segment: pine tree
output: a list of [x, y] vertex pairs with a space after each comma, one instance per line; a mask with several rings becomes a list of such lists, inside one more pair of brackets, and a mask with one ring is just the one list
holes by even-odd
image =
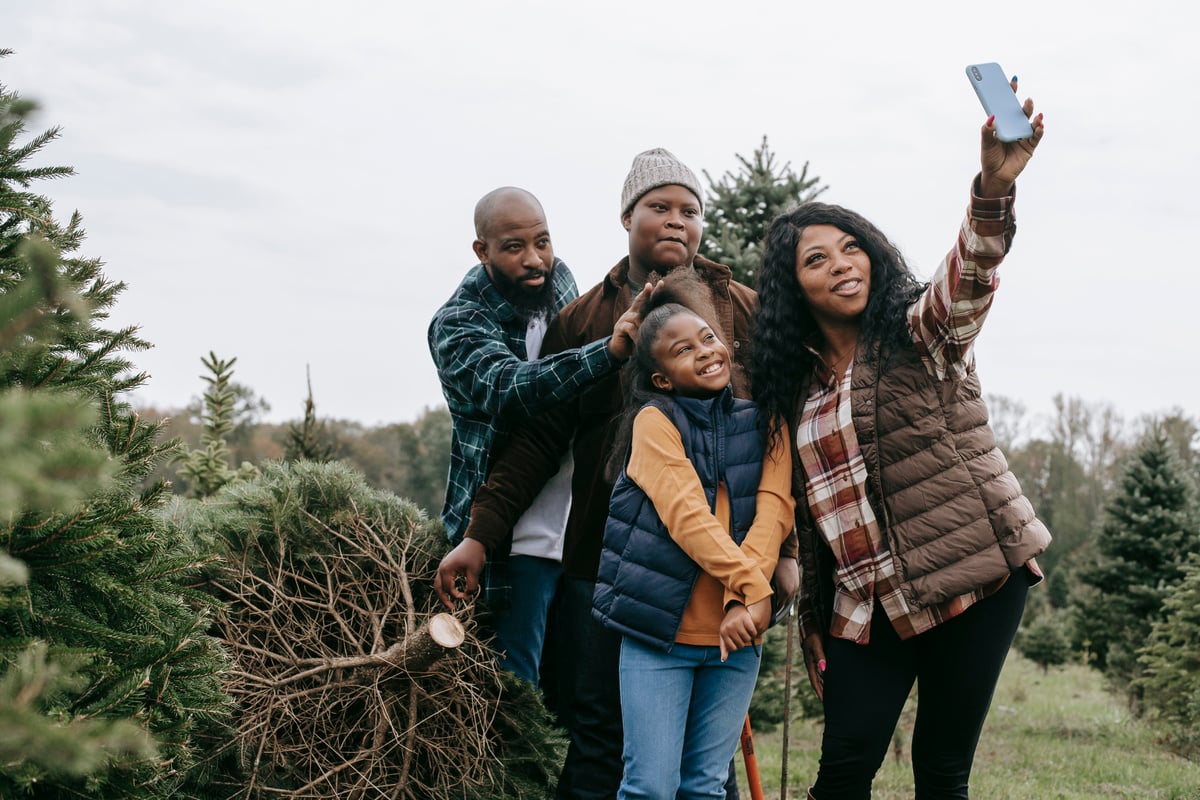
[[[96, 418], [95, 409], [76, 393], [35, 393], [17, 385], [0, 392], [0, 446], [4, 446], [0, 464], [0, 518], [7, 517], [27, 505], [62, 510], [103, 487], [116, 471], [104, 452], [85, 434]], [[17, 245], [15, 260], [8, 263], [10, 267], [22, 262], [23, 268], [0, 271], [6, 280], [21, 272], [31, 277], [19, 285], [11, 282], [0, 294], [0, 363], [7, 372], [49, 346], [63, 327], [88, 314], [80, 298], [64, 286], [58, 271], [58, 256], [51, 244], [39, 239], [29, 239]], [[55, 306], [70, 310], [62, 316], [45, 314], [47, 308]]]
[[1192, 754], [1200, 751], [1200, 556], [1193, 555], [1182, 580], [1168, 593], [1163, 603], [1163, 618], [1154, 624], [1148, 645], [1142, 650], [1139, 660], [1144, 673], [1137, 683], [1144, 693], [1144, 703], [1167, 724], [1180, 748]]
[[1016, 645], [1021, 654], [1041, 667], [1045, 673], [1050, 667], [1064, 664], [1070, 656], [1070, 644], [1062, 618], [1062, 612], [1044, 611], [1029, 623], [1022, 626], [1017, 636]]
[[226, 362], [211, 352], [207, 358], [202, 358], [202, 363], [210, 374], [200, 376], [210, 386], [203, 397], [204, 409], [202, 417], [204, 426], [200, 449], [191, 451], [184, 456], [181, 472], [188, 480], [197, 496], [204, 497], [214, 493], [234, 477], [234, 472], [229, 463], [229, 451], [225, 437], [233, 430], [232, 419], [234, 394], [230, 388], [230, 381], [236, 357]]
[[754, 287], [761, 256], [762, 242], [770, 222], [780, 213], [800, 203], [813, 200], [827, 188], [818, 186], [819, 178], [807, 176], [808, 166], [806, 161], [797, 176], [789, 162], [777, 168], [775, 155], [770, 149], [765, 135], [760, 146], [750, 159], [735, 154], [741, 166], [737, 174], [727, 171], [718, 183], [704, 170], [709, 189], [705, 202], [705, 228], [702, 255], [731, 267], [736, 281]]
[[336, 446], [330, 441], [331, 435], [324, 420], [318, 423], [312, 389], [311, 375], [306, 366], [307, 395], [305, 403], [305, 415], [300, 425], [293, 424], [289, 426], [285, 448], [285, 459], [290, 460], [307, 460], [321, 462], [331, 461], [335, 458]]
[[[139, 482], [173, 447], [159, 439], [159, 428], [140, 419], [120, 396], [144, 382], [126, 355], [148, 347], [133, 327], [110, 329], [102, 326], [123, 286], [105, 277], [99, 260], [75, 257], [85, 235], [77, 212], [64, 225], [55, 219], [50, 200], [29, 190], [34, 181], [72, 174], [67, 167], [28, 167], [26, 162], [59, 134], [54, 128], [19, 144], [30, 104], [0, 85], [0, 291], [6, 313], [26, 305], [14, 316], [0, 319], [5, 334], [38, 319], [50, 327], [37, 335], [22, 333], [0, 353], [0, 395], [30, 415], [48, 413], [56, 406], [83, 427], [80, 438], [49, 439], [21, 455], [28, 464], [49, 453], [42, 465], [72, 488], [61, 494], [24, 490], [8, 499], [8, 512], [0, 517], [0, 545], [9, 571], [18, 560], [21, 574], [0, 589], [0, 660], [4, 689], [45, 678], [38, 704], [24, 708], [23, 725], [36, 713], [64, 727], [86, 722], [123, 731], [134, 725], [156, 737], [159, 753], [151, 759], [143, 749], [124, 747], [67, 769], [41, 758], [0, 758], [0, 797], [121, 798], [187, 796], [194, 753], [190, 738], [198, 728], [221, 717], [228, 705], [217, 675], [225, 663], [219, 644], [205, 633], [208, 623], [203, 597], [184, 587], [201, 559], [155, 513], [168, 488], [161, 482], [140, 491]], [[29, 240], [43, 238], [58, 256], [29, 255]], [[102, 456], [109, 474], [97, 470], [83, 443]]]
[[[51, 659], [44, 641], [21, 646], [15, 643], [0, 656], [0, 762], [29, 777], [46, 774], [82, 777], [97, 769], [109, 757], [130, 753], [149, 758], [155, 753], [151, 739], [132, 722], [89, 719], [61, 720], [47, 713], [55, 696], [79, 689], [81, 658], [60, 655]], [[95, 421], [94, 408], [72, 393], [52, 394], [8, 387], [0, 391], [0, 520], [9, 520], [27, 506], [63, 512], [71, 510], [89, 494], [109, 487], [114, 471], [104, 451], [86, 434]], [[0, 365], [22, 361], [27, 350], [43, 347], [57, 334], [57, 317], [40, 312], [58, 302], [76, 319], [86, 314], [82, 301], [58, 280], [57, 255], [46, 242], [27, 241], [17, 249], [34, 279], [0, 295]], [[24, 601], [30, 572], [25, 564], [0, 550], [0, 619]]]
[[1140, 673], [1135, 655], [1145, 642], [1155, 621], [1161, 619], [1164, 599], [1182, 579], [1187, 556], [1200, 545], [1192, 485], [1169, 440], [1160, 428], [1153, 428], [1129, 459], [1119, 489], [1107, 504], [1105, 519], [1096, 540], [1097, 559], [1079, 570], [1081, 584], [1074, 599], [1076, 640], [1094, 655], [1094, 663], [1120, 687], [1129, 689], [1135, 702], [1141, 691], [1130, 682]]
[[473, 605], [458, 610], [467, 635], [461, 646], [411, 674], [388, 656], [398, 644], [403, 652], [429, 618], [444, 611], [433, 590], [433, 575], [448, 546], [442, 526], [410, 502], [368, 486], [360, 473], [341, 462], [267, 461], [256, 476], [229, 483], [211, 497], [178, 503], [179, 523], [225, 556], [210, 569], [208, 587], [225, 601], [216, 623], [235, 661], [227, 685], [236, 699], [240, 763], [227, 766], [217, 778], [237, 798], [285, 796], [311, 798], [388, 797], [400, 800], [549, 798], [564, 753], [562, 738], [533, 686], [501, 672], [474, 623]]
[[187, 495], [207, 498], [229, 482], [237, 478], [249, 478], [258, 473], [257, 467], [245, 460], [235, 471], [230, 465], [231, 455], [227, 439], [235, 429], [234, 417], [239, 398], [252, 393], [248, 388], [232, 383], [233, 366], [237, 359], [222, 360], [211, 352], [207, 358], [202, 358], [202, 363], [210, 374], [200, 376], [210, 386], [204, 395], [201, 416], [203, 428], [199, 449], [189, 451], [177, 457], [181, 460], [180, 475], [188, 486]]

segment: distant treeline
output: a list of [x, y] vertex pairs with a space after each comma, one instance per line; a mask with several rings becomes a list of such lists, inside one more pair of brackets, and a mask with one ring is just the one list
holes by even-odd
[[[425, 409], [415, 421], [372, 426], [349, 420], [320, 419], [313, 444], [327, 455], [326, 460], [344, 461], [364, 474], [369, 484], [411, 500], [434, 517], [440, 513], [448, 471], [451, 429], [449, 412], [443, 407]], [[232, 468], [247, 463], [255, 465], [287, 457], [289, 444], [302, 422], [270, 423], [260, 419], [270, 408], [245, 387], [234, 384], [236, 403], [232, 430], [225, 435]], [[164, 436], [181, 440], [186, 451], [199, 448], [203, 434], [201, 402], [182, 409], [141, 408], [139, 413], [151, 419], [166, 419]], [[187, 495], [195, 493], [180, 459], [158, 464], [148, 480], [163, 478], [170, 480], [174, 494]]]
[[[1026, 493], [1054, 535], [1054, 545], [1041, 559], [1051, 576], [1053, 604], [1065, 605], [1066, 581], [1055, 580], [1058, 562], [1070, 562], [1088, 550], [1101, 522], [1107, 502], [1120, 477], [1123, 464], [1151, 429], [1161, 430], [1186, 471], [1195, 477], [1200, 464], [1200, 422], [1178, 410], [1132, 420], [1126, 419], [1110, 405], [1061, 396], [1054, 397], [1054, 414], [1049, 420], [1032, 418], [1021, 404], [999, 395], [988, 398], [996, 435]], [[414, 421], [372, 426], [353, 421], [321, 418], [317, 444], [331, 459], [344, 461], [362, 472], [370, 484], [410, 499], [435, 517], [441, 509], [449, 463], [450, 417], [445, 407], [428, 407]], [[235, 405], [232, 430], [225, 436], [232, 467], [285, 458], [288, 442], [302, 422], [268, 423], [261, 419], [271, 408], [248, 387], [234, 383]], [[152, 419], [167, 418], [166, 437], [179, 437], [187, 449], [199, 448], [203, 432], [202, 404], [199, 399], [184, 409], [143, 408], [140, 413]], [[160, 465], [152, 476], [169, 478], [176, 494], [194, 493], [177, 461]]]

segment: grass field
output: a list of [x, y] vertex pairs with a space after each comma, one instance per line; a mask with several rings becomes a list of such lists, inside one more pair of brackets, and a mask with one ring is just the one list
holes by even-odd
[[[1099, 673], [1081, 666], [1058, 667], [1045, 672], [1013, 651], [1007, 661], [977, 753], [970, 791], [976, 800], [1200, 800], [1200, 764], [1171, 754], [1158, 744], [1153, 729], [1130, 716], [1122, 701], [1106, 692]], [[913, 796], [908, 744], [914, 713], [912, 698], [903, 715], [894, 748], [875, 779], [873, 800], [910, 800]], [[820, 724], [800, 719], [791, 726], [788, 768], [789, 799], [801, 800], [816, 773], [820, 739]], [[753, 735], [765, 800], [780, 798], [781, 730]], [[741, 755], [737, 758], [742, 800], [749, 799]], [[798, 669], [792, 680], [808, 680]]]

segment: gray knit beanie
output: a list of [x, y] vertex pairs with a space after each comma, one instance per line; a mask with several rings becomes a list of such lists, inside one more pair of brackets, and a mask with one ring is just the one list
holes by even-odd
[[700, 204], [703, 213], [703, 196], [699, 181], [694, 173], [667, 150], [660, 148], [655, 148], [643, 152], [634, 157], [630, 171], [624, 183], [621, 198], [621, 217], [629, 211], [642, 196], [653, 189], [667, 185], [681, 185], [693, 192]]

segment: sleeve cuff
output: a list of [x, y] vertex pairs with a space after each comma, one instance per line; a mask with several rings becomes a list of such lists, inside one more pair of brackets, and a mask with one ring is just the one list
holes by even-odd
[[811, 609], [797, 611], [797, 622], [800, 641], [804, 641], [812, 634], [821, 632], [816, 615]]
[[795, 528], [793, 527], [784, 538], [781, 544], [779, 552], [779, 558], [783, 558], [798, 559], [798, 536]]
[[600, 377], [614, 370], [620, 366], [609, 350], [608, 345], [612, 337], [610, 335], [583, 346], [580, 350], [580, 362], [585, 372], [591, 377]]
[[724, 609], [727, 611], [734, 602], [748, 606], [772, 596], [775, 593], [768, 582], [764, 588], [755, 584], [756, 588], [752, 588], [745, 596], [733, 591], [726, 589], [724, 593], [723, 604]]
[[1000, 235], [1015, 224], [1013, 209], [1015, 198], [1015, 184], [1012, 194], [1005, 197], [983, 197], [979, 196], [981, 175], [977, 175], [972, 183], [971, 195], [968, 216], [976, 233], [983, 235]]
[[489, 559], [495, 557], [497, 551], [509, 537], [509, 532], [506, 524], [500, 516], [493, 513], [487, 508], [476, 506], [472, 508], [471, 518], [463, 537], [480, 542], [484, 547]]

